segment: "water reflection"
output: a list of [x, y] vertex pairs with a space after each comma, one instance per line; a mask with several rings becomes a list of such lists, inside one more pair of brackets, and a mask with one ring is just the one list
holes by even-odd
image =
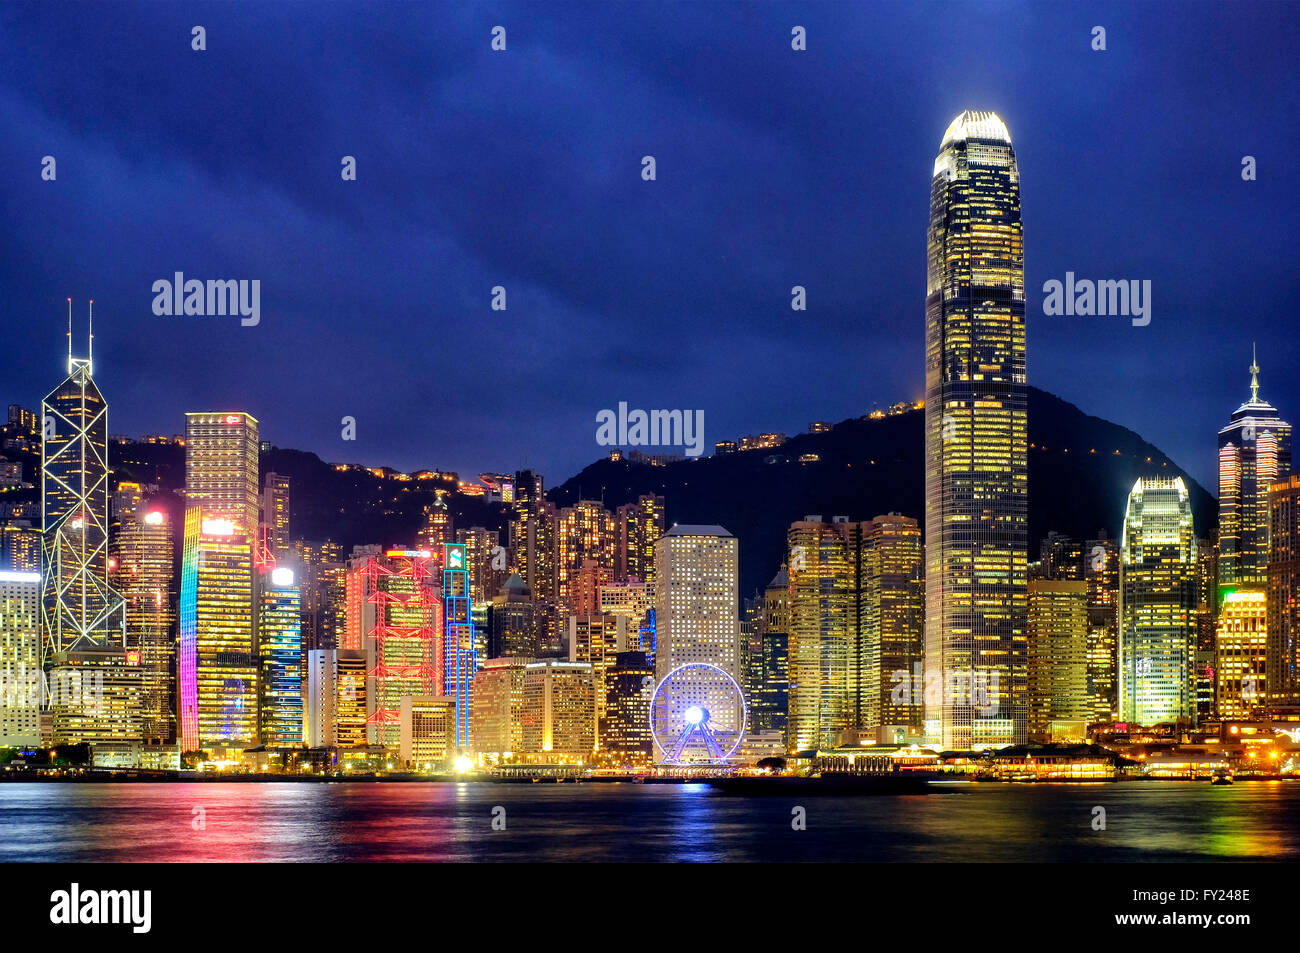
[[[487, 861], [1034, 861], [1279, 859], [1300, 853], [1300, 783], [1243, 783], [1227, 788], [1186, 782], [1142, 782], [1102, 785], [954, 785], [945, 794], [899, 797], [736, 798], [717, 795], [704, 785], [413, 783], [196, 783], [146, 784], [0, 783], [0, 860], [17, 861]], [[1106, 830], [1093, 830], [1094, 806], [1106, 808]], [[795, 805], [806, 811], [806, 831], [791, 827]], [[505, 830], [492, 829], [497, 807], [504, 809]]]

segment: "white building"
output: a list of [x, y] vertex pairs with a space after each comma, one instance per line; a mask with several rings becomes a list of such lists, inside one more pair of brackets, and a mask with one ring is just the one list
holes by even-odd
[[40, 741], [40, 706], [42, 685], [39, 635], [41, 578], [39, 573], [2, 571], [0, 575], [0, 746], [26, 747], [38, 745]]
[[692, 663], [715, 664], [736, 679], [739, 632], [738, 605], [738, 541], [724, 528], [717, 525], [674, 525], [655, 545], [656, 597], [656, 679], [661, 680], [676, 667]]

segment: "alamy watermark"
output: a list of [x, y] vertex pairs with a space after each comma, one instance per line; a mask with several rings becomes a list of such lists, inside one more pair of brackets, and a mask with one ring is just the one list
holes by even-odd
[[916, 662], [911, 670], [898, 669], [891, 672], [892, 689], [890, 699], [892, 704], [898, 706], [913, 705], [934, 708], [945, 705], [973, 707], [981, 716], [995, 716], [999, 709], [999, 672], [995, 669], [951, 669], [946, 671], [934, 669], [923, 670], [922, 663]]
[[617, 412], [606, 408], [596, 414], [596, 443], [601, 446], [660, 447], [684, 446], [684, 456], [699, 457], [704, 449], [704, 410], [628, 410], [627, 402], [619, 402]]
[[234, 279], [212, 280], [185, 279], [183, 272], [175, 272], [173, 280], [159, 279], [153, 283], [152, 290], [155, 295], [152, 306], [155, 316], [213, 316], [240, 315], [241, 325], [247, 327], [260, 324], [260, 280]]
[[1065, 282], [1051, 279], [1043, 284], [1044, 301], [1043, 310], [1046, 316], [1131, 316], [1133, 326], [1147, 326], [1151, 319], [1152, 280], [1106, 280], [1076, 279], [1073, 272], [1066, 272]]

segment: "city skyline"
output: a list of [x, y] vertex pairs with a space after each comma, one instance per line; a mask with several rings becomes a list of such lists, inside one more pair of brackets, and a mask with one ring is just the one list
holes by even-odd
[[[0, 281], [6, 288], [0, 431], [0, 861], [51, 861], [11, 893], [34, 922], [194, 933], [191, 878], [151, 874], [90, 885], [80, 863], [274, 863], [373, 864], [385, 911], [423, 910], [407, 862], [616, 863], [890, 862], [871, 877], [925, 901], [937, 880], [977, 909], [1010, 910], [1021, 935], [1047, 935], [1046, 924], [1240, 926], [1285, 915], [1278, 878], [1181, 878], [1190, 862], [1285, 861], [1300, 855], [1300, 484], [1291, 462], [1300, 342], [1292, 332], [1290, 114], [1300, 20], [1257, 0], [1156, 0], [1136, 7], [991, 0], [842, 3], [505, 2], [504, 6], [342, 0], [310, 9], [258, 0], [189, 5], [71, 0], [73, 16], [0, 0], [0, 211]], [[1060, 865], [1069, 875], [953, 867], [981, 862]], [[307, 884], [238, 929], [301, 910]]]
[[[1286, 150], [1264, 136], [1285, 122], [1270, 98], [1236, 94], [1232, 111], [1216, 110], [1215, 145], [1168, 160], [1168, 143], [1251, 74], [1271, 90], [1295, 89], [1282, 57], [1296, 28], [1262, 5], [1232, 19], [1203, 4], [1184, 4], [1172, 19], [1152, 9], [1099, 8], [1110, 41], [1104, 53], [1088, 49], [1090, 25], [1061, 12], [1008, 6], [956, 10], [934, 22], [941, 46], [957, 35], [976, 37], [953, 52], [966, 88], [954, 89], [867, 39], [881, 27], [914, 36], [902, 11], [809, 12], [809, 63], [796, 58], [779, 12], [762, 10], [749, 22], [669, 7], [654, 14], [668, 28], [633, 59], [648, 80], [609, 131], [593, 128], [566, 89], [520, 82], [548, 65], [584, 84], [603, 76], [593, 50], [645, 43], [633, 15], [576, 5], [585, 34], [532, 7], [514, 10], [521, 26], [504, 57], [425, 55], [441, 109], [426, 117], [405, 93], [390, 97], [398, 141], [383, 161], [365, 151], [367, 125], [346, 79], [334, 91], [342, 104], [313, 131], [290, 115], [328, 80], [294, 62], [286, 20], [269, 13], [254, 38], [218, 8], [207, 30], [228, 40], [171, 67], [181, 86], [150, 108], [125, 108], [152, 93], [139, 84], [108, 98], [96, 91], [102, 54], [83, 57], [72, 74], [59, 57], [31, 58], [56, 40], [20, 9], [0, 32], [16, 68], [1, 91], [10, 125], [0, 156], [16, 173], [1, 276], [10, 292], [17, 346], [0, 363], [17, 393], [37, 393], [42, 385], [18, 355], [47, 341], [64, 297], [96, 298], [101, 311], [102, 385], [115, 394], [119, 432], [175, 432], [156, 407], [236, 406], [276, 423], [267, 438], [339, 461], [472, 472], [530, 466], [560, 481], [598, 456], [595, 414], [616, 404], [704, 409], [706, 444], [761, 430], [794, 431], [810, 419], [842, 419], [922, 395], [920, 346], [909, 332], [925, 264], [916, 239], [914, 188], [881, 189], [875, 182], [912, 182], [933, 149], [933, 130], [965, 107], [996, 110], [1017, 133], [1018, 152], [1032, 158], [1026, 302], [1031, 379], [1086, 411], [1135, 429], [1210, 488], [1217, 463], [1198, 435], [1243, 396], [1251, 341], [1259, 342], [1265, 390], [1278, 407], [1300, 405], [1300, 390], [1283, 371], [1296, 355], [1283, 321], [1292, 279], [1270, 263], [1265, 235], [1282, 233], [1293, 202], [1279, 173]], [[1067, 275], [1153, 281], [1153, 323], [1137, 328], [1118, 318], [1044, 317], [1041, 286]], [[260, 280], [262, 322], [153, 315], [151, 283], [179, 272], [202, 279]], [[263, 57], [284, 91], [247, 110], [247, 126], [232, 127], [207, 103], [205, 61], [251, 56], [272, 41], [282, 53]], [[756, 388], [745, 368], [781, 357], [797, 380], [845, 348], [870, 355], [871, 375], [846, 374], [816, 390]], [[141, 59], [164, 53], [173, 26], [127, 6], [129, 36], [87, 7], [77, 42], [125, 45]], [[430, 160], [421, 132], [437, 130], [477, 159], [473, 171], [443, 159], [436, 205], [395, 206]], [[686, 80], [710, 94], [690, 105], [660, 60], [685, 57], [696, 32], [722, 29], [734, 40], [706, 61], [689, 57]], [[867, 50], [873, 98], [851, 97], [830, 121], [817, 91], [848, 85], [844, 73]], [[782, 137], [716, 77], [732, 73], [764, 93], [786, 123]], [[268, 239], [238, 183], [253, 174], [264, 183], [264, 199], [290, 227]], [[200, 196], [222, 215], [225, 241], [194, 233], [187, 210]], [[147, 146], [185, 101], [200, 110], [153, 160]], [[485, 365], [476, 343], [486, 329], [515, 335], [522, 347]], [[844, 136], [885, 123], [893, 147], [867, 153]], [[311, 387], [278, 372], [281, 356], [307, 350]], [[469, 39], [479, 26], [471, 10], [430, 31]], [[507, 94], [529, 103], [528, 123], [488, 105]], [[1098, 152], [1098, 115], [1131, 150]], [[713, 251], [726, 228], [752, 237], [723, 257]], [[376, 22], [402, 33], [419, 22], [382, 8]], [[545, 381], [567, 365], [590, 371], [560, 390]], [[304, 267], [307, 232], [333, 268]], [[732, 359], [701, 376], [702, 356], [721, 347]], [[676, 113], [708, 134], [693, 143], [674, 128]], [[490, 290], [501, 284], [510, 294], [508, 311], [491, 311]], [[71, 280], [54, 258], [71, 255], [88, 264]], [[807, 287], [808, 312], [790, 311], [791, 286]], [[357, 157], [357, 181], [338, 179], [340, 156]], [[84, 137], [49, 114], [73, 121], [98, 109]], [[131, 211], [123, 240], [99, 223]], [[428, 419], [408, 409], [432, 399], [449, 411]], [[373, 202], [394, 213], [382, 230], [364, 211]], [[34, 257], [25, 237], [48, 231], [50, 249]], [[39, 179], [40, 157], [59, 160], [57, 180]], [[1258, 180], [1241, 180], [1242, 156], [1259, 159]], [[357, 418], [357, 441], [340, 440], [342, 416]], [[639, 177], [645, 154], [659, 160], [655, 183]], [[455, 125], [468, 98], [486, 118]], [[346, 386], [349, 372], [383, 383], [373, 390]], [[1150, 353], [1169, 356], [1159, 379], [1146, 371]], [[381, 75], [385, 87], [409, 68], [401, 57]], [[550, 236], [542, 252], [519, 256], [525, 240]], [[509, 171], [514, 184], [502, 195], [487, 187]], [[369, 57], [339, 41], [338, 58]], [[1189, 236], [1214, 233], [1214, 248]], [[274, 123], [291, 137], [262, 135]], [[531, 395], [526, 416], [514, 395]], [[500, 388], [465, 386], [499, 378]]]

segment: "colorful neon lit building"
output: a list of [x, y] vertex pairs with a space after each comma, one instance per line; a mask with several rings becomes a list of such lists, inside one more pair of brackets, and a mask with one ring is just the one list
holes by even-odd
[[366, 651], [367, 744], [383, 746], [394, 752], [399, 751], [401, 700], [405, 697], [441, 697], [445, 671], [440, 597], [433, 554], [428, 550], [391, 549], [382, 554], [360, 555], [349, 562], [347, 593], [347, 621], [344, 649]]
[[174, 631], [176, 619], [173, 567], [174, 547], [171, 519], [165, 510], [138, 502], [120, 505], [115, 520], [116, 532], [111, 541], [111, 581], [124, 599], [126, 615], [126, 648], [139, 652], [142, 675], [141, 729], [145, 740], [170, 741], [176, 738], [176, 725], [173, 680], [175, 661]]
[[445, 664], [446, 664], [444, 695], [455, 702], [455, 746], [468, 747], [470, 735], [470, 691], [477, 664], [470, 584], [465, 545], [448, 543], [443, 546], [442, 596], [443, 602]]
[[178, 700], [182, 751], [256, 745], [258, 736], [257, 704], [259, 667], [256, 652], [251, 541], [228, 519], [208, 519], [201, 505], [186, 508], [183, 546], [179, 626]]
[[1262, 590], [1241, 589], [1224, 593], [1218, 620], [1215, 658], [1216, 714], [1219, 719], [1248, 719], [1265, 706], [1268, 700], [1266, 661], [1267, 632], [1267, 594]]
[[292, 747], [304, 744], [304, 732], [301, 612], [301, 597], [292, 569], [278, 567], [262, 574], [259, 596], [258, 649], [260, 664], [259, 734], [261, 744], [271, 747]]

